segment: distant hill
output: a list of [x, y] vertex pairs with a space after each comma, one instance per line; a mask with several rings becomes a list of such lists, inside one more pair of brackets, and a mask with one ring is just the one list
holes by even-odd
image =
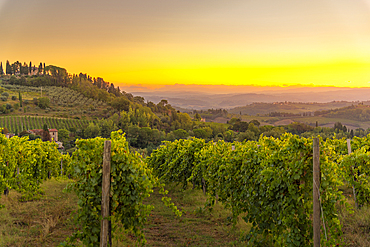
[[[229, 113], [237, 114], [250, 115], [258, 115], [256, 114], [264, 115], [269, 114], [272, 116], [282, 116], [291, 114], [306, 115], [314, 115], [314, 112], [335, 109], [350, 106], [354, 104], [354, 102], [342, 101], [333, 101], [335, 102], [321, 103], [301, 103], [289, 102], [267, 103], [253, 103], [249, 105], [235, 108], [228, 110]], [[272, 113], [281, 113], [280, 115]]]
[[[156, 103], [163, 99], [167, 99], [172, 106], [187, 109], [216, 109], [221, 108], [226, 109], [230, 109], [238, 107], [243, 107], [258, 102], [264, 103], [285, 102], [300, 102], [305, 103], [309, 102], [324, 103], [335, 101], [346, 101], [350, 102], [355, 101], [366, 101], [370, 100], [370, 88], [343, 88], [345, 89], [337, 88], [327, 89], [323, 92], [316, 88], [306, 88], [305, 92], [297, 88], [297, 92], [291, 89], [284, 92], [280, 89], [277, 91], [270, 90], [265, 92], [254, 93], [250, 93], [212, 94], [202, 92], [186, 91], [150, 91], [130, 92], [134, 95], [142, 96], [147, 100]], [[334, 106], [337, 107], [342, 107], [347, 105]]]

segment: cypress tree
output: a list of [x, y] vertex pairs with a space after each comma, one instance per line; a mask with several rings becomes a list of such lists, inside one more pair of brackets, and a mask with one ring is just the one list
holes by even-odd
[[9, 62], [7, 59], [6, 66], [6, 73], [7, 75], [11, 75], [12, 74], [12, 70]]
[[38, 68], [38, 74], [41, 74], [43, 70], [43, 67], [41, 61]]
[[28, 66], [26, 62], [24, 62], [24, 65], [20, 68], [24, 67], [23, 68], [21, 72], [21, 74], [28, 75], [29, 71], [29, 70]]
[[32, 62], [30, 60], [29, 67], [29, 74], [33, 73], [32, 72]]
[[0, 64], [0, 76], [4, 74], [3, 66], [2, 65], [2, 61]]
[[19, 95], [20, 107], [22, 107], [22, 102], [23, 104], [22, 100], [22, 96], [19, 90]]

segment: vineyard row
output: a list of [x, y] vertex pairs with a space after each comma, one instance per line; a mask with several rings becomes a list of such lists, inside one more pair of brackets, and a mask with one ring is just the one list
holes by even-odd
[[231, 209], [235, 223], [239, 215], [247, 213], [243, 219], [254, 227], [246, 236], [250, 243], [257, 244], [259, 235], [272, 238], [273, 242], [279, 246], [312, 246], [313, 232], [312, 228], [313, 200], [312, 189], [316, 186], [320, 196], [320, 207], [322, 211], [321, 244], [327, 246], [333, 246], [342, 242], [341, 235], [342, 224], [338, 217], [338, 204], [347, 204], [347, 209], [351, 208], [339, 188], [343, 186], [353, 187], [357, 194], [356, 202], [360, 205], [370, 204], [370, 154], [370, 135], [363, 138], [355, 138], [349, 142], [353, 152], [348, 148], [346, 139], [334, 139], [320, 140], [319, 161], [321, 174], [318, 182], [314, 185], [313, 180], [313, 138], [303, 138], [290, 134], [285, 134], [279, 139], [263, 137], [257, 141], [239, 142], [229, 143], [222, 141], [207, 143], [201, 139], [178, 140], [173, 142], [166, 142], [159, 149], [155, 150], [146, 160], [156, 176], [164, 183], [172, 182], [182, 183], [185, 190], [189, 182], [193, 183], [193, 188], [199, 188], [206, 192], [208, 199], [207, 205], [211, 207], [217, 201], [222, 202], [224, 206]]
[[82, 129], [89, 125], [90, 121], [86, 120], [68, 119], [57, 118], [47, 117], [23, 116], [5, 116], [0, 118], [0, 128], [6, 128], [12, 133], [19, 133], [25, 130], [38, 129], [42, 129], [45, 123], [48, 128], [63, 129], [63, 128], [68, 129], [74, 128], [77, 129]]

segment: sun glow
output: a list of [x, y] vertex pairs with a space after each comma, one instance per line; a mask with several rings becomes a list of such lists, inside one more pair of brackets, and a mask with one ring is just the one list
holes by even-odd
[[172, 85], [176, 84], [281, 86], [288, 85], [363, 87], [369, 86], [370, 74], [370, 0], [352, 1], [316, 0], [305, 2], [292, 0], [278, 1], [267, 0], [257, 1], [238, 1], [230, 0], [227, 4], [222, 1], [174, 1], [164, 0], [157, 3], [147, 0], [143, 0], [144, 5], [133, 1], [104, 2], [95, 0], [67, 1], [49, 1], [47, 5], [43, 0], [27, 1], [23, 0], [15, 1], [0, 0], [0, 20], [1, 46], [0, 60], [4, 64], [6, 60], [38, 63], [43, 62], [66, 68], [71, 73], [87, 73], [94, 77], [102, 77], [107, 81], [120, 85]]

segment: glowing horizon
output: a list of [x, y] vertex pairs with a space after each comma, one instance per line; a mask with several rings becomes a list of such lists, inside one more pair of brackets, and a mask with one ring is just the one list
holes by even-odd
[[86, 73], [94, 77], [100, 77], [117, 85], [144, 85], [154, 89], [162, 85], [221, 85], [288, 86], [298, 85], [307, 86], [370, 87], [370, 0], [315, 0], [308, 2], [263, 0], [255, 2], [205, 0], [201, 2], [193, 0], [184, 2], [180, 1], [160, 0], [155, 2], [147, 0], [139, 1], [77, 1], [68, 0], [51, 2], [46, 0], [26, 1], [0, 0], [0, 32], [2, 36], [0, 40], [0, 60], [4, 64], [6, 60], [37, 63], [42, 62], [66, 68], [71, 74]]

